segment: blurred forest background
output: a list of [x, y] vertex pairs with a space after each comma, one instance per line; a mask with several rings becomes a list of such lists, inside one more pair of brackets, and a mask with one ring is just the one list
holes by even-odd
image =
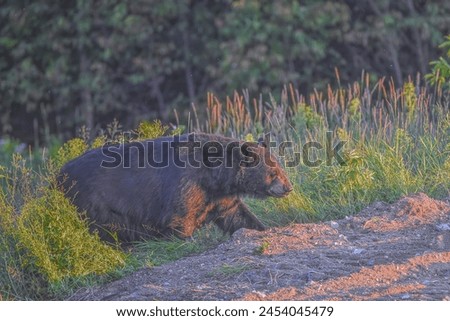
[[34, 145], [48, 144], [52, 139], [62, 140], [76, 135], [77, 128], [85, 125], [95, 131], [117, 118], [126, 128], [133, 128], [140, 120], [157, 118], [175, 122], [174, 108], [184, 118], [193, 105], [205, 105], [208, 91], [222, 97], [248, 88], [251, 96], [278, 94], [284, 85], [293, 84], [304, 95], [316, 89], [321, 90], [329, 83], [345, 86], [352, 81], [358, 80], [363, 69], [376, 78], [382, 76], [391, 77], [399, 87], [410, 76], [431, 72], [429, 62], [443, 54], [438, 47], [450, 29], [450, 0], [339, 0], [335, 1], [317, 0], [298, 1], [294, 0], [265, 1], [247, 0], [73, 0], [61, 1], [39, 0], [0, 0], [0, 137], [9, 137]]

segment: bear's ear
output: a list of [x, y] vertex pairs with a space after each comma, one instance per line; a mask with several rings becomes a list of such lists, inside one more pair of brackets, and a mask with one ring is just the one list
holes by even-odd
[[267, 148], [267, 144], [266, 143], [262, 137], [261, 136], [258, 140], [258, 145], [262, 147]]
[[260, 137], [258, 140], [258, 145], [262, 147], [267, 148], [269, 145], [270, 147], [270, 138], [271, 134], [270, 132], [263, 134], [263, 137]]

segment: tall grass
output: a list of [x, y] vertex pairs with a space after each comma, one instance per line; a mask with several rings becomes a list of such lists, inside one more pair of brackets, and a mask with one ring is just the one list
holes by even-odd
[[329, 89], [324, 93], [316, 91], [306, 98], [291, 86], [284, 87], [277, 102], [271, 95], [267, 102], [260, 97], [251, 99], [249, 93], [244, 91], [242, 95], [236, 92], [223, 100], [212, 94], [207, 95], [206, 120], [196, 119], [189, 126], [195, 130], [219, 133], [234, 137], [257, 136], [269, 131], [273, 139], [279, 143], [289, 141], [294, 143], [294, 147], [284, 160], [292, 160], [295, 152], [301, 156], [302, 148], [307, 142], [317, 142], [325, 147], [314, 155], [322, 160], [326, 160], [327, 135], [331, 137], [330, 147], [341, 141], [345, 142], [343, 150], [346, 165], [342, 166], [335, 161], [331, 164], [324, 161], [316, 167], [309, 167], [303, 162], [287, 170], [296, 188], [288, 198], [280, 200], [269, 199], [264, 202], [252, 200], [247, 201], [254, 211], [267, 223], [277, 225], [298, 222], [337, 218], [356, 213], [363, 207], [376, 200], [391, 202], [403, 195], [421, 191], [438, 198], [447, 197], [450, 191], [450, 134], [449, 91], [431, 90], [421, 84], [421, 79], [409, 80], [400, 88], [396, 88], [393, 81], [382, 78], [372, 84], [368, 74], [363, 73], [360, 81], [345, 88]]
[[397, 129], [402, 129], [416, 135], [427, 134], [436, 135], [440, 125], [444, 122], [449, 110], [449, 91], [430, 89], [422, 84], [421, 78], [417, 77], [414, 82], [411, 78], [400, 88], [395, 87], [393, 80], [380, 79], [372, 85], [369, 74], [362, 73], [361, 80], [345, 88], [340, 86], [334, 90], [330, 85], [325, 93], [316, 91], [307, 97], [300, 95], [298, 90], [291, 85], [282, 88], [279, 101], [270, 95], [266, 101], [260, 96], [256, 98], [251, 98], [249, 92], [244, 90], [242, 95], [235, 91], [233, 97], [226, 97], [223, 101], [217, 96], [212, 93], [208, 94], [206, 109], [206, 119], [199, 118], [196, 111], [189, 127], [198, 131], [213, 132], [235, 137], [242, 137], [247, 133], [258, 134], [267, 131], [284, 140], [290, 139], [295, 132], [299, 135], [313, 134], [324, 129], [330, 130], [342, 129], [357, 138], [393, 139]]

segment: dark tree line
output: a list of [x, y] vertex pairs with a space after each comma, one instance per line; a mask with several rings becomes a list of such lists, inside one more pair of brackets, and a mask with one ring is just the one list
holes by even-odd
[[223, 96], [247, 87], [253, 94], [272, 92], [276, 94], [284, 84], [292, 83], [304, 93], [336, 81], [335, 68], [339, 70], [341, 84], [358, 79], [363, 69], [375, 76], [391, 76], [399, 85], [409, 76], [430, 72], [429, 62], [441, 54], [437, 46], [450, 31], [450, 2], [442, 0], [340, 0], [336, 1], [316, 0], [295, 1], [291, 0], [270, 1], [242, 0], [76, 0], [60, 1], [38, 0], [2, 0], [0, 5], [0, 136], [7, 135], [32, 143], [42, 143], [54, 136], [63, 137], [74, 135], [75, 129], [83, 125], [95, 129], [117, 118], [126, 126], [134, 126], [138, 120], [154, 118], [173, 120], [175, 108], [181, 115], [190, 109], [191, 104], [203, 105], [208, 90]]

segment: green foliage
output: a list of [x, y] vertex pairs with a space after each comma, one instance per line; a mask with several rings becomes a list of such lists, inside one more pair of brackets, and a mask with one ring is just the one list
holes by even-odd
[[294, 185], [294, 191], [287, 197], [282, 199], [246, 200], [251, 209], [268, 225], [283, 226], [292, 223], [298, 223], [341, 218], [347, 215], [357, 214], [362, 208], [377, 200], [392, 202], [405, 195], [418, 192], [424, 192], [434, 197], [439, 198], [447, 197], [450, 192], [450, 174], [448, 170], [450, 162], [450, 153], [448, 136], [443, 136], [441, 132], [437, 137], [432, 137], [428, 134], [418, 136], [416, 141], [412, 140], [410, 136], [400, 130], [393, 140], [376, 138], [365, 141], [355, 141], [346, 148], [345, 155], [346, 165], [342, 166], [336, 164], [328, 167], [325, 162], [316, 167], [309, 167], [300, 165], [294, 169], [288, 167], [288, 173]]
[[359, 114], [360, 114], [361, 102], [359, 98], [354, 98], [350, 100], [349, 108], [348, 109], [349, 113], [351, 116], [355, 116]]
[[162, 124], [160, 120], [154, 120], [153, 122], [145, 121], [140, 122], [138, 127], [136, 131], [138, 140], [150, 139], [154, 139], [162, 136], [169, 135], [178, 135], [182, 134], [184, 130], [184, 126], [180, 126], [174, 129], [169, 130], [169, 126]]
[[161, 121], [157, 120], [156, 120], [152, 122], [145, 121], [141, 122], [140, 123], [137, 130], [138, 138], [139, 139], [143, 140], [144, 139], [152, 139], [163, 136], [165, 135], [169, 128], [168, 126], [162, 125]]
[[446, 35], [446, 39], [439, 47], [447, 50], [445, 57], [439, 57], [439, 59], [429, 63], [433, 66], [432, 72], [425, 76], [427, 80], [429, 80], [432, 85], [442, 86], [446, 86], [447, 89], [450, 89], [450, 35]]
[[[65, 143], [59, 149], [55, 158], [56, 165], [59, 169], [66, 163], [71, 160], [85, 153], [88, 149], [88, 145], [83, 139], [79, 138], [73, 138]], [[94, 141], [95, 144], [98, 144], [98, 141]]]
[[254, 253], [258, 255], [262, 255], [266, 253], [270, 246], [270, 244], [267, 240], [263, 240], [259, 246], [254, 250]]
[[[9, 167], [0, 168], [0, 252], [0, 297], [7, 299], [33, 299], [52, 298], [66, 284], [80, 284], [94, 275], [111, 274], [126, 264], [126, 255], [121, 251], [101, 242], [98, 235], [89, 233], [88, 223], [81, 219], [74, 205], [64, 197], [63, 193], [54, 187], [54, 169], [42, 167], [42, 174], [29, 169], [27, 161], [19, 155], [15, 154]], [[80, 146], [78, 144], [65, 146]], [[70, 151], [64, 155], [71, 155]]]
[[[281, 86], [291, 83], [303, 93], [324, 89], [327, 84], [337, 80], [339, 85], [357, 79], [363, 70], [370, 71], [373, 76], [393, 77], [399, 86], [410, 75], [429, 73], [428, 62], [438, 56], [438, 44], [448, 31], [449, 2], [444, 0], [422, 1], [379, 1], [321, 0], [309, 1], [286, 0], [274, 1], [236, 0], [190, 1], [185, 0], [113, 1], [109, 0], [56, 2], [48, 0], [26, 1], [8, 0], [0, 5], [0, 71], [2, 78], [0, 89], [0, 135], [9, 135], [36, 146], [48, 145], [55, 136], [61, 141], [70, 138], [83, 124], [92, 130], [118, 117], [129, 128], [133, 128], [143, 119], [159, 118], [166, 122], [182, 122], [189, 117], [190, 105], [203, 106], [207, 90], [229, 96], [237, 89], [248, 88], [254, 95], [271, 93], [279, 99]], [[444, 57], [435, 61], [433, 75], [439, 70], [439, 82], [447, 76], [448, 59]], [[335, 67], [342, 71], [335, 80]], [[171, 113], [175, 108], [179, 113], [179, 118]], [[247, 101], [260, 97], [247, 95]]]
[[323, 120], [321, 116], [317, 113], [308, 105], [304, 103], [300, 103], [297, 107], [295, 113], [295, 118], [294, 116], [293, 121], [298, 131], [303, 132], [307, 130], [311, 130], [316, 128], [323, 124]]
[[12, 159], [12, 155], [15, 153], [23, 153], [24, 146], [17, 141], [18, 140], [7, 138], [9, 137], [4, 137], [6, 138], [0, 139], [0, 164], [5, 165], [9, 164], [10, 163]]
[[410, 81], [406, 82], [403, 86], [403, 95], [405, 100], [405, 104], [407, 108], [408, 112], [407, 114], [409, 119], [411, 120], [414, 116], [416, 108], [417, 100], [417, 96], [415, 92], [415, 88], [414, 84]]
[[244, 141], [249, 142], [255, 142], [254, 136], [250, 133], [249, 133], [245, 136]]
[[247, 270], [252, 269], [252, 264], [237, 264], [231, 265], [226, 263], [221, 266], [217, 268], [210, 272], [211, 276], [224, 278], [227, 277], [234, 275], [240, 274], [246, 271]]
[[360, 150], [354, 149], [345, 153], [345, 165], [341, 166], [333, 166], [324, 182], [327, 185], [331, 185], [329, 190], [332, 190], [332, 197], [338, 198], [340, 195], [333, 195], [335, 193], [351, 196], [355, 202], [359, 198], [364, 197], [359, 193], [370, 191], [373, 186], [374, 174], [367, 166], [367, 156]]
[[87, 222], [80, 219], [76, 209], [64, 195], [61, 191], [53, 189], [46, 189], [40, 197], [29, 201], [25, 203], [17, 220], [17, 232], [20, 249], [24, 251], [23, 259], [25, 264], [34, 266], [47, 280], [54, 282], [70, 277], [78, 277], [93, 274], [105, 274], [116, 268], [124, 265], [124, 254], [101, 242], [98, 235], [89, 233]]
[[[223, 54], [220, 64], [211, 66], [216, 74], [224, 74], [224, 78], [219, 80], [225, 84], [226, 92], [230, 92], [238, 88], [247, 88], [258, 92], [269, 93], [282, 84], [294, 83], [305, 87], [311, 91], [310, 83], [312, 78], [317, 79], [314, 85], [323, 85], [324, 76], [333, 72], [328, 66], [340, 65], [340, 55], [335, 46], [327, 46], [331, 41], [339, 42], [348, 28], [351, 13], [349, 7], [343, 2], [320, 1], [300, 3], [292, 0], [272, 1], [261, 1], [245, 0], [243, 1], [234, 1], [232, 9], [219, 20], [222, 26], [220, 33], [223, 37], [221, 46]], [[323, 64], [323, 60], [327, 60], [327, 64]]]
[[224, 236], [213, 227], [209, 227], [195, 232], [194, 237], [190, 240], [184, 240], [176, 238], [165, 240], [151, 240], [136, 244], [135, 256], [138, 257], [144, 266], [157, 266], [168, 262], [173, 261], [185, 256], [202, 252], [217, 245], [224, 240]]

